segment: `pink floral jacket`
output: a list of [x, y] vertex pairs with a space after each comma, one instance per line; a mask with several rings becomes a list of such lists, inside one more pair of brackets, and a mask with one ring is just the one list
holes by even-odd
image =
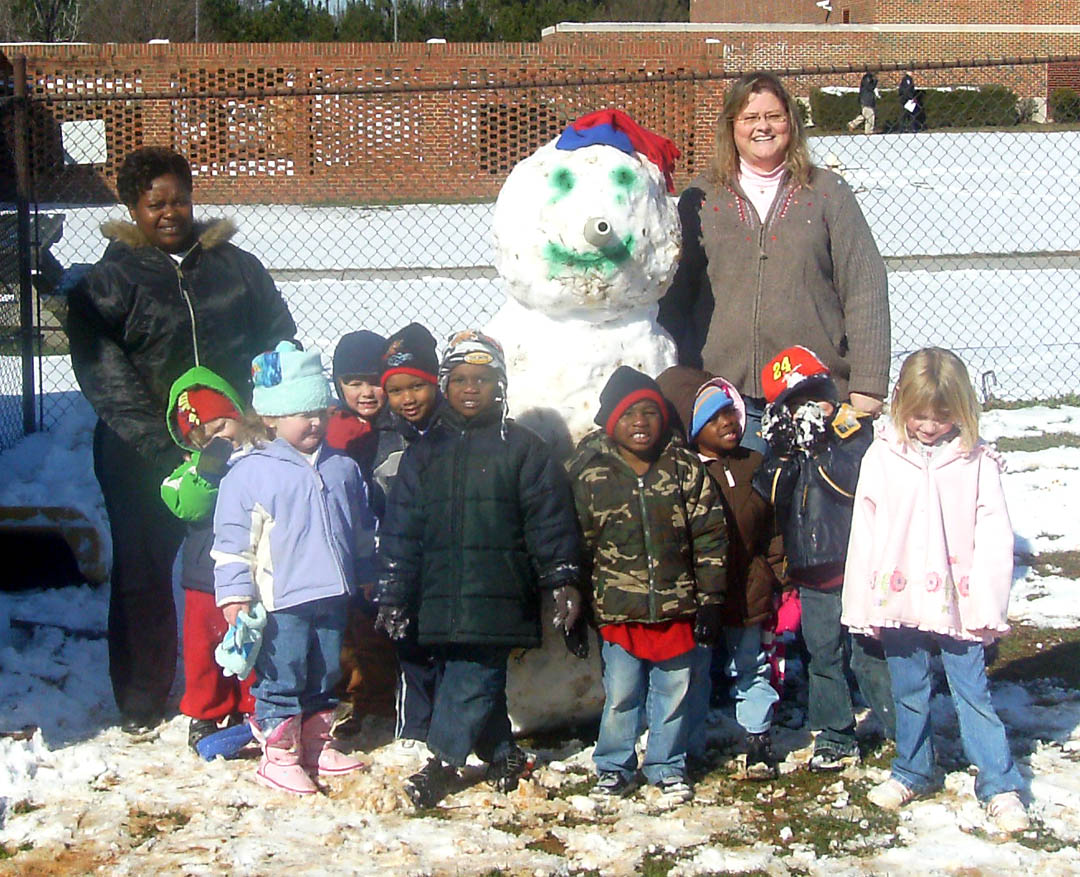
[[929, 457], [900, 440], [890, 423], [883, 423], [863, 460], [857, 488], [844, 578], [842, 622], [855, 632], [875, 635], [882, 627], [909, 627], [948, 635], [958, 639], [988, 642], [1008, 631], [1007, 610], [1012, 579], [1014, 539], [1000, 478], [1002, 461], [994, 450], [980, 441], [970, 453], [964, 453], [957, 437]]

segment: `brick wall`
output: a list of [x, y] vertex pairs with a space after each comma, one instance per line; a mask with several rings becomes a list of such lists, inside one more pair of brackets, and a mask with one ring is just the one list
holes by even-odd
[[[25, 51], [34, 101], [32, 159], [39, 200], [113, 201], [115, 171], [126, 153], [143, 144], [171, 144], [193, 161], [197, 199], [207, 203], [370, 203], [401, 201], [493, 198], [511, 167], [579, 115], [606, 106], [622, 107], [644, 125], [672, 138], [682, 151], [675, 182], [683, 186], [708, 158], [722, 101], [724, 81], [576, 84], [572, 81], [813, 66], [1055, 53], [1080, 55], [1080, 34], [905, 33], [838, 30], [574, 33], [560, 28], [537, 44], [234, 44], [0, 46], [0, 52]], [[920, 85], [1002, 82], [1024, 96], [1047, 94], [1046, 65], [916, 72]], [[109, 158], [103, 165], [66, 166], [62, 159], [61, 122], [93, 118], [104, 120]], [[396, 88], [415, 91], [261, 97], [252, 93], [260, 88], [335, 91]], [[819, 83], [858, 85], [859, 73], [791, 79], [790, 86], [801, 95]]]
[[[1080, 0], [1014, 0], [1010, 2], [988, 2], [984, 0], [832, 0], [833, 11], [827, 20], [833, 24], [842, 23], [844, 9], [848, 10], [850, 23], [911, 23], [978, 24], [1053, 24], [1072, 25], [1080, 23]], [[808, 0], [691, 0], [689, 21], [694, 22], [789, 22], [820, 23], [825, 21], [825, 11]]]

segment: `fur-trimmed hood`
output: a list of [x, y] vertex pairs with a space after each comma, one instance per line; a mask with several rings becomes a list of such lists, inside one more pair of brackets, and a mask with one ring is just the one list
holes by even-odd
[[[203, 248], [208, 250], [227, 242], [237, 233], [237, 227], [231, 220], [223, 218], [215, 218], [210, 220], [194, 223], [197, 241]], [[136, 224], [127, 220], [113, 219], [101, 224], [100, 231], [107, 239], [123, 243], [132, 248], [136, 248], [152, 246], [149, 240]]]

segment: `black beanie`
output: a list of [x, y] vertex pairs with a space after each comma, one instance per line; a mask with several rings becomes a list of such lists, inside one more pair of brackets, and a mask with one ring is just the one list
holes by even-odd
[[381, 384], [384, 388], [389, 377], [401, 373], [412, 375], [432, 384], [438, 384], [439, 361], [437, 356], [435, 339], [425, 327], [418, 323], [411, 323], [391, 336], [383, 354]]
[[660, 409], [663, 425], [666, 429], [668, 422], [668, 410], [666, 402], [657, 383], [647, 375], [628, 366], [623, 365], [618, 367], [608, 380], [600, 395], [600, 409], [594, 421], [610, 436], [617, 420], [636, 402], [646, 399], [654, 401]]
[[333, 376], [335, 380], [345, 375], [380, 376], [383, 370], [383, 355], [387, 346], [387, 338], [365, 329], [345, 334], [339, 341], [333, 354]]

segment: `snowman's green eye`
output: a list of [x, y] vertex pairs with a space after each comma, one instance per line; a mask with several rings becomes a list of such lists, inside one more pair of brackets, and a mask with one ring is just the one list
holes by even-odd
[[564, 167], [555, 170], [550, 176], [550, 184], [554, 192], [551, 200], [555, 201], [569, 193], [573, 189], [575, 182], [574, 177], [571, 171]]
[[621, 166], [611, 171], [611, 181], [618, 187], [628, 189], [632, 187], [637, 180], [637, 175], [633, 170], [625, 166]]

